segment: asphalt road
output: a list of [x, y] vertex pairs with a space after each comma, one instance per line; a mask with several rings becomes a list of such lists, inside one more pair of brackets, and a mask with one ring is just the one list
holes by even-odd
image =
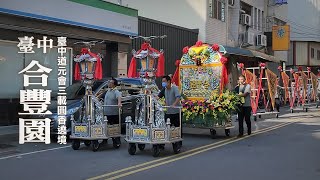
[[[281, 115], [279, 119], [269, 119], [253, 122], [253, 127], [256, 131], [252, 135], [241, 138], [232, 137], [227, 139], [222, 131], [217, 131], [221, 136], [214, 139], [210, 139], [208, 130], [184, 129], [188, 133], [184, 137], [182, 153], [173, 156], [172, 147], [167, 145], [165, 151], [157, 158], [152, 157], [149, 145], [144, 152], [139, 152], [134, 156], [129, 155], [127, 151], [127, 144], [122, 140], [122, 147], [117, 150], [113, 149], [111, 142], [97, 152], [93, 152], [82, 144], [81, 150], [75, 151], [68, 145], [63, 146], [55, 144], [48, 145], [27, 143], [23, 145], [11, 144], [16, 150], [10, 154], [1, 154], [0, 159], [0, 180], [7, 180], [32, 179], [37, 180], [66, 179], [70, 180], [89, 179], [139, 179], [241, 179], [249, 180], [254, 179], [289, 179], [318, 180], [320, 176], [320, 142], [320, 111], [310, 109], [308, 113], [303, 112]], [[238, 135], [236, 127], [232, 132], [232, 136]]]

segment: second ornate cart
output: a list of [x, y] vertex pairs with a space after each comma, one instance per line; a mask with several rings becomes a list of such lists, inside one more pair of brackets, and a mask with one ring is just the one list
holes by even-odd
[[[140, 51], [133, 51], [133, 56], [128, 73], [128, 77], [140, 77], [144, 85], [144, 86], [139, 95], [136, 96], [136, 106], [134, 120], [130, 116], [126, 118], [126, 135], [125, 140], [129, 143], [128, 150], [129, 154], [132, 155], [136, 154], [137, 145], [142, 152], [145, 148], [146, 144], [152, 145], [153, 156], [155, 157], [159, 156], [160, 152], [164, 147], [164, 144], [172, 144], [174, 153], [179, 153], [182, 144], [181, 131], [181, 116], [180, 119], [180, 127], [171, 126], [170, 119], [165, 120], [165, 109], [168, 108], [164, 106], [157, 100], [156, 96], [158, 93], [155, 82], [155, 77], [160, 77], [164, 75], [164, 59], [163, 52], [155, 49], [151, 47], [150, 43], [147, 41], [142, 44]], [[137, 62], [140, 65], [139, 76], [137, 72]], [[145, 38], [146, 41], [149, 38]]]

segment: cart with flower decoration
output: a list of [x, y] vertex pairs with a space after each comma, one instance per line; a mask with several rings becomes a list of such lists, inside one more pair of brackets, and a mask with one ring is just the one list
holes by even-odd
[[164, 57], [162, 49], [159, 51], [151, 47], [150, 41], [151, 37], [140, 37], [145, 40], [139, 51], [133, 51], [133, 55], [128, 72], [128, 77], [140, 77], [144, 85], [144, 87], [140, 93], [141, 94], [136, 95], [136, 103], [135, 116], [132, 120], [130, 116], [126, 118], [126, 134], [125, 139], [129, 144], [128, 149], [128, 153], [132, 155], [136, 154], [136, 145], [142, 152], [145, 148], [146, 144], [152, 145], [153, 157], [158, 157], [165, 144], [172, 144], [174, 153], [179, 153], [182, 144], [181, 131], [181, 122], [179, 127], [171, 126], [170, 119], [165, 120], [165, 111], [166, 107], [156, 97], [159, 92], [155, 90], [155, 78], [164, 76]]
[[[251, 101], [252, 113], [255, 121], [257, 120], [257, 116], [261, 117], [262, 115], [266, 115], [275, 114], [278, 119], [279, 112], [275, 110], [276, 108], [276, 97], [279, 92], [278, 87], [278, 83], [279, 79], [276, 74], [266, 67], [266, 63], [260, 63], [258, 67], [251, 67], [245, 68], [241, 62], [238, 67], [242, 70], [242, 74], [245, 76], [247, 84], [250, 84], [251, 88]], [[262, 108], [260, 108], [259, 104], [262, 104]]]
[[81, 80], [83, 85], [85, 88], [85, 94], [81, 102], [81, 105], [79, 109], [79, 116], [76, 120], [72, 114], [71, 119], [71, 134], [70, 139], [72, 139], [72, 148], [75, 150], [79, 150], [81, 141], [83, 141], [86, 146], [92, 146], [92, 151], [97, 151], [102, 143], [106, 140], [112, 138], [114, 148], [119, 148], [121, 143], [120, 139], [121, 135], [120, 120], [119, 116], [119, 123], [114, 125], [109, 125], [106, 117], [103, 113], [103, 105], [98, 98], [94, 96], [92, 90], [92, 86], [95, 80], [102, 79], [102, 72], [101, 57], [95, 53], [91, 52], [89, 48], [82, 48], [81, 55], [77, 55], [74, 59], [76, 63], [75, 72], [75, 80]]
[[238, 96], [229, 91], [224, 91], [226, 85], [228, 80], [227, 63], [227, 59], [225, 56], [224, 58], [225, 50], [223, 46], [215, 44], [211, 46], [198, 41], [194, 46], [183, 48], [183, 55], [181, 59], [176, 62], [177, 68], [173, 78], [174, 83], [179, 86], [183, 98], [182, 102], [183, 122], [184, 126], [194, 128], [201, 128], [210, 129], [211, 136], [215, 137], [216, 133], [216, 129], [224, 129], [226, 136], [230, 136], [230, 129], [234, 127], [231, 120], [231, 111], [236, 109], [236, 108], [240, 102]]

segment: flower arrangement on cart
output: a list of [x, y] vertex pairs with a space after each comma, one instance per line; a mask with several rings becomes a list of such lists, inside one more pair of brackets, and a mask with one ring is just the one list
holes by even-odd
[[228, 90], [220, 94], [217, 90], [213, 91], [209, 99], [201, 100], [190, 100], [186, 99], [182, 100], [182, 106], [183, 106], [182, 110], [184, 119], [187, 123], [196, 124], [201, 124], [205, 126], [215, 126], [213, 127], [222, 126], [231, 126], [230, 118], [232, 111], [236, 111], [241, 103], [241, 99], [234, 93]]
[[225, 90], [228, 82], [228, 59], [224, 56], [226, 53], [225, 48], [221, 45], [216, 44], [210, 45], [198, 41], [196, 44], [190, 47], [186, 47], [182, 49], [183, 54], [180, 60], [177, 60], [175, 64], [177, 67], [172, 79], [172, 82], [178, 86], [183, 96], [182, 104], [183, 122], [184, 126], [195, 128], [205, 128], [210, 129], [211, 135], [213, 138], [217, 132], [213, 128], [220, 128], [225, 129], [226, 136], [230, 136], [230, 129], [234, 127], [231, 122], [231, 113], [236, 110], [241, 100], [238, 96], [229, 90]]

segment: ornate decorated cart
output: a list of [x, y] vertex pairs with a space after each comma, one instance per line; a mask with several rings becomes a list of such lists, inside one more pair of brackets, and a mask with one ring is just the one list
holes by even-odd
[[[139, 95], [137, 95], [137, 101], [134, 120], [129, 117], [126, 118], [126, 135], [125, 140], [129, 143], [128, 150], [129, 154], [132, 155], [136, 154], [136, 143], [138, 146], [139, 150], [143, 151], [146, 144], [151, 144], [154, 157], [158, 157], [165, 144], [172, 144], [175, 153], [179, 153], [182, 144], [181, 131], [181, 122], [179, 127], [171, 126], [170, 119], [165, 120], [165, 109], [168, 108], [164, 106], [155, 97], [159, 92], [155, 90], [155, 77], [160, 77], [164, 75], [164, 56], [162, 50], [159, 51], [151, 47], [150, 42], [147, 41], [142, 44], [140, 51], [133, 51], [133, 57], [131, 61], [128, 73], [128, 77], [140, 77], [144, 85], [144, 87]], [[150, 38], [145, 38], [143, 39], [147, 40]]]
[[183, 105], [183, 126], [191, 128], [199, 128], [210, 129], [210, 133], [213, 139], [216, 134], [216, 129], [224, 129], [226, 136], [230, 136], [230, 129], [234, 127], [231, 120], [231, 110], [235, 110], [235, 106], [237, 106], [236, 96], [228, 91], [224, 92], [224, 89], [228, 81], [227, 65], [227, 58], [224, 57], [225, 51], [224, 47], [216, 44], [212, 46], [204, 44], [199, 40], [194, 46], [183, 48], [183, 55], [181, 59], [176, 62], [177, 69], [173, 77], [173, 82], [179, 86], [182, 95], [184, 99], [182, 103]]
[[85, 89], [85, 95], [82, 100], [81, 106], [79, 110], [79, 116], [76, 120], [73, 115], [71, 118], [71, 134], [70, 139], [72, 139], [72, 147], [74, 150], [78, 150], [80, 146], [80, 142], [83, 141], [86, 146], [92, 146], [92, 151], [97, 151], [99, 148], [101, 143], [106, 141], [108, 139], [112, 138], [114, 148], [119, 148], [121, 143], [120, 139], [121, 135], [120, 120], [119, 116], [119, 124], [109, 125], [107, 118], [103, 113], [103, 103], [99, 101], [99, 99], [93, 95], [92, 86], [95, 80], [102, 79], [101, 57], [93, 53], [87, 48], [83, 48], [81, 51], [81, 55], [76, 56], [74, 59], [76, 63], [75, 72], [75, 80], [81, 80]]
[[291, 93], [290, 96], [292, 98], [290, 102], [290, 110], [292, 114], [295, 110], [302, 110], [307, 112], [308, 110], [309, 105], [311, 96], [313, 90], [311, 81], [311, 73], [302, 70], [302, 67], [298, 67], [298, 69], [293, 70], [295, 69], [285, 70], [291, 73], [291, 91], [288, 93]]
[[284, 97], [284, 104], [286, 104], [286, 102], [289, 102], [290, 110], [292, 114], [294, 107], [295, 109], [296, 103], [295, 103], [297, 96], [298, 92], [296, 87], [300, 87], [295, 85], [295, 81], [294, 76], [295, 78], [294, 72], [292, 69], [288, 70], [283, 70], [283, 67], [279, 66], [278, 69], [280, 72], [282, 79], [283, 83]]
[[[310, 107], [313, 106], [318, 107], [318, 97], [317, 99], [318, 89], [317, 91], [318, 81], [317, 76], [313, 73], [311, 72], [311, 68], [307, 66], [307, 71], [303, 71], [303, 67], [298, 67], [298, 71], [291, 70], [293, 74], [295, 81], [294, 85], [296, 86], [296, 91], [297, 91], [296, 95], [298, 100], [296, 109], [302, 108], [302, 110], [307, 112]], [[293, 113], [293, 109], [291, 109], [292, 114]]]
[[[242, 69], [242, 73], [246, 78], [246, 83], [250, 84], [251, 86], [251, 104], [253, 116], [255, 121], [257, 120], [257, 116], [261, 117], [263, 115], [271, 114], [275, 114], [278, 119], [278, 116], [279, 112], [275, 110], [276, 108], [276, 94], [278, 94], [279, 93], [278, 88], [278, 79], [277, 75], [270, 70], [266, 68], [266, 67], [265, 63], [260, 63], [259, 67], [250, 67], [246, 68], [242, 65], [244, 64], [239, 64], [240, 69]], [[261, 108], [259, 108], [259, 103], [259, 102], [261, 102], [260, 104], [262, 104]]]

